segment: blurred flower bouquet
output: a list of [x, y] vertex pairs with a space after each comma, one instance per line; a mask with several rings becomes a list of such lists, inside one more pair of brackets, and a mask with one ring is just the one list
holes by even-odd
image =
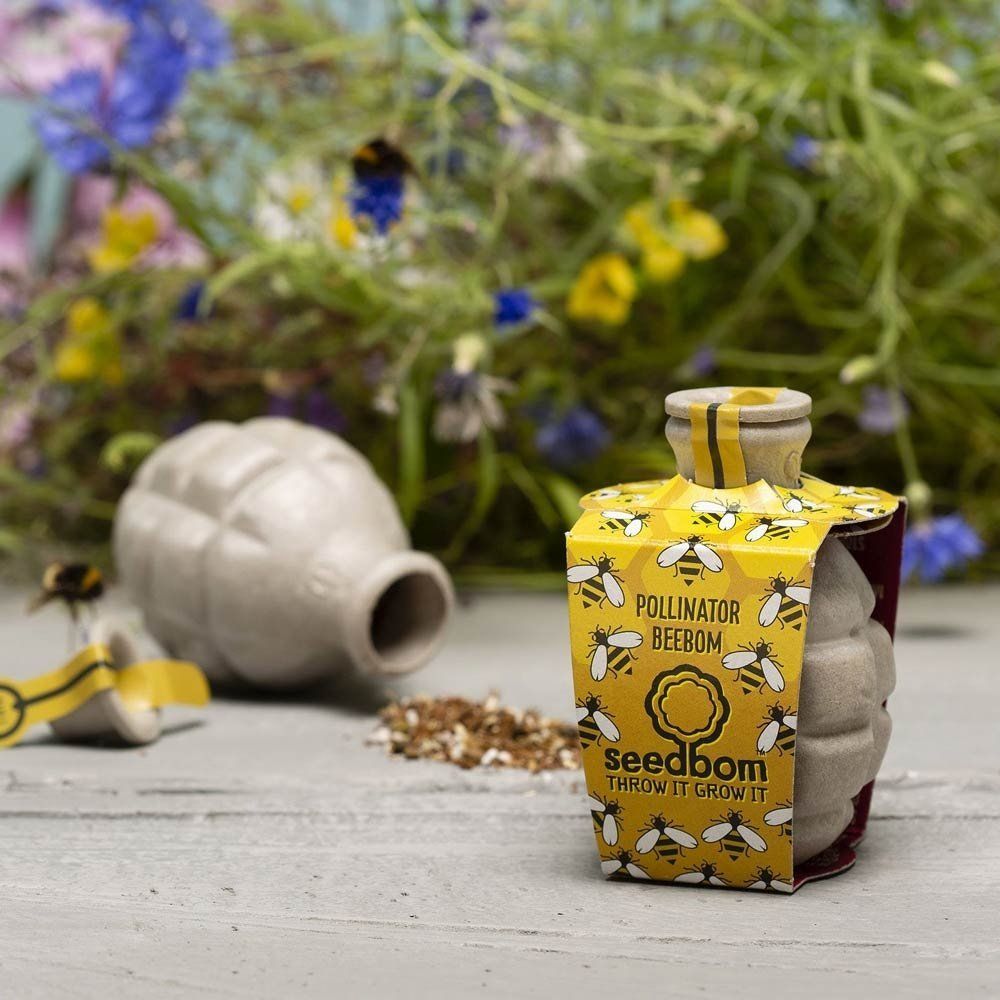
[[158, 441], [199, 420], [285, 413], [346, 435], [392, 485], [419, 545], [439, 552], [468, 578], [547, 584], [563, 558], [562, 528], [575, 519], [577, 495], [601, 482], [670, 474], [661, 397], [672, 388], [697, 382], [796, 385], [817, 398], [811, 470], [839, 482], [878, 482], [907, 492], [913, 514], [907, 569], [930, 580], [975, 561], [1000, 525], [999, 292], [995, 277], [1000, 236], [1000, 66], [991, 50], [1000, 18], [990, 3], [816, 3], [730, 0], [702, 3], [399, 2], [380, 8], [274, 0], [9, 0], [0, 16], [0, 85], [26, 108], [35, 142], [6, 184], [0, 221], [0, 364], [0, 548], [16, 553], [59, 541], [100, 545], [131, 469]]

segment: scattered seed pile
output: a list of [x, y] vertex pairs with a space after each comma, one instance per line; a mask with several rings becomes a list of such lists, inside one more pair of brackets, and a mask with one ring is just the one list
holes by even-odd
[[544, 717], [532, 710], [523, 711], [501, 705], [497, 694], [491, 693], [482, 703], [455, 696], [435, 698], [423, 695], [392, 703], [380, 712], [382, 723], [368, 739], [369, 743], [385, 746], [388, 754], [399, 754], [412, 759], [426, 759], [450, 762], [461, 767], [521, 768], [533, 772], [555, 769], [576, 769], [580, 767], [580, 750], [575, 727], [565, 722]]

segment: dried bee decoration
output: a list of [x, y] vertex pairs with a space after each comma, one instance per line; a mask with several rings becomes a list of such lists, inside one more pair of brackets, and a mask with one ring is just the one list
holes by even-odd
[[385, 746], [388, 754], [400, 754], [409, 758], [446, 761], [467, 769], [479, 766], [495, 768], [520, 768], [533, 772], [558, 769], [572, 770], [580, 768], [580, 751], [575, 727], [568, 723], [547, 718], [532, 710], [522, 710], [501, 706], [497, 693], [491, 693], [483, 702], [476, 702], [457, 696], [437, 697], [422, 695], [391, 703], [380, 712], [381, 724], [368, 739], [367, 743]]

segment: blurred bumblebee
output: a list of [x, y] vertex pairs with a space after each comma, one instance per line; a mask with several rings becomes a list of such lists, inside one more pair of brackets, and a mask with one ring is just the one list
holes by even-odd
[[80, 605], [91, 606], [104, 594], [104, 577], [98, 568], [85, 563], [57, 563], [49, 564], [44, 573], [41, 590], [28, 606], [28, 614], [33, 613], [52, 600], [59, 600], [65, 603], [74, 622], [78, 620], [78, 612]]
[[352, 155], [351, 164], [355, 179], [361, 183], [377, 178], [399, 177], [417, 173], [412, 162], [406, 153], [383, 138], [378, 137], [359, 147]]

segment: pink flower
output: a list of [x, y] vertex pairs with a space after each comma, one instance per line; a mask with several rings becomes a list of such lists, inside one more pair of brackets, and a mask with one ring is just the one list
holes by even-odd
[[9, 197], [0, 210], [0, 310], [7, 310], [23, 304], [25, 286], [29, 277], [32, 262], [28, 194], [25, 190], [17, 190]]
[[133, 183], [119, 200], [115, 201], [116, 185], [114, 179], [105, 176], [89, 175], [79, 179], [75, 186], [71, 211], [74, 231], [78, 232], [85, 246], [94, 246], [100, 241], [102, 220], [105, 211], [113, 205], [128, 215], [152, 214], [156, 221], [157, 234], [153, 244], [144, 251], [140, 260], [141, 265], [152, 268], [199, 268], [206, 264], [206, 255], [201, 243], [191, 234], [179, 227], [169, 204], [157, 193], [144, 185]]
[[31, 96], [46, 90], [72, 70], [86, 68], [110, 74], [126, 31], [124, 23], [103, 13], [90, 3], [68, 0], [61, 11], [33, 0], [3, 0], [0, 16], [0, 95]]

